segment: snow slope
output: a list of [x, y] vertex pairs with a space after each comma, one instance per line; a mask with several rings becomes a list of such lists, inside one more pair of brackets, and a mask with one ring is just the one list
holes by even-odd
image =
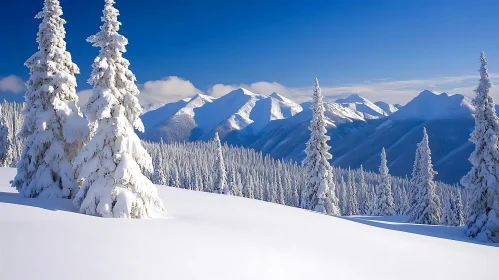
[[244, 198], [204, 193], [158, 186], [159, 193], [170, 212], [165, 218], [146, 220], [107, 219], [77, 214], [69, 201], [60, 200], [27, 199], [19, 197], [7, 183], [14, 175], [14, 169], [0, 168], [0, 278], [21, 280], [44, 279], [56, 280], [119, 279], [218, 279], [383, 279], [493, 279], [493, 270], [499, 261], [499, 248], [470, 243], [464, 236], [462, 228], [419, 226], [379, 221], [375, 218], [337, 218], [289, 207]]
[[144, 114], [141, 118], [144, 124], [145, 131], [140, 137], [153, 141], [158, 141], [162, 138], [168, 142], [180, 142], [189, 140], [192, 131], [196, 126], [194, 119], [194, 109], [209, 103], [213, 102], [214, 98], [202, 94], [197, 94], [193, 98], [181, 100], [177, 102], [167, 104], [157, 109]]

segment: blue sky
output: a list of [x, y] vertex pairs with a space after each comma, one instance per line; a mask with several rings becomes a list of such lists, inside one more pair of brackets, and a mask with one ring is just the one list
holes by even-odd
[[[116, 6], [121, 12], [122, 34], [129, 38], [127, 57], [144, 93], [142, 103], [163, 103], [191, 95], [198, 91], [218, 96], [241, 85], [261, 93], [276, 91], [301, 101], [306, 99], [315, 77], [319, 78], [325, 94], [330, 99], [356, 92], [371, 99], [405, 103], [424, 88], [470, 95], [476, 81], [479, 51], [484, 50], [488, 56], [491, 72], [499, 74], [499, 1], [485, 0], [464, 1], [460, 0], [383, 1], [379, 0], [310, 1], [174, 0], [117, 0]], [[33, 17], [41, 8], [43, 0], [24, 0], [4, 2], [0, 24], [2, 31], [0, 74], [0, 94], [22, 93], [22, 81], [28, 80], [28, 70], [23, 65], [24, 61], [36, 51], [36, 34], [39, 22]], [[87, 94], [90, 87], [86, 82], [93, 59], [99, 51], [84, 40], [98, 31], [103, 0], [76, 1], [72, 0], [61, 0], [66, 25], [68, 49], [82, 72], [77, 77], [80, 91]]]

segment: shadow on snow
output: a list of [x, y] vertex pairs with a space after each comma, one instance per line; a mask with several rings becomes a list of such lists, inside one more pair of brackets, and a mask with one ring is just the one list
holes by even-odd
[[341, 218], [355, 222], [371, 226], [392, 230], [439, 238], [453, 240], [463, 242], [476, 244], [493, 247], [499, 247], [499, 244], [495, 243], [486, 243], [475, 240], [466, 236], [464, 227], [454, 227], [438, 225], [431, 225], [411, 224], [406, 222], [408, 218], [407, 216], [352, 216], [350, 217], [341, 217]]
[[0, 203], [4, 203], [22, 205], [32, 207], [40, 208], [53, 211], [78, 212], [75, 206], [72, 204], [72, 200], [59, 199], [53, 198], [27, 198], [22, 196], [18, 193], [14, 193], [0, 192]]

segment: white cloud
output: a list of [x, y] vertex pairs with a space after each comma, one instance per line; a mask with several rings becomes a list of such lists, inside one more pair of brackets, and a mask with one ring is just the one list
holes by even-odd
[[196, 88], [190, 81], [180, 78], [176, 76], [172, 76], [161, 79], [163, 80], [148, 81], [141, 86], [140, 87], [141, 94], [139, 96], [140, 103], [143, 105], [156, 104], [163, 104], [171, 102], [190, 97], [198, 93], [202, 93], [202, 91]]
[[226, 94], [240, 87], [244, 87], [245, 86], [237, 85], [229, 85], [217, 84], [213, 86], [208, 90], [208, 94], [214, 97], [218, 97], [217, 98]]
[[13, 75], [8, 76], [3, 78], [0, 78], [0, 92], [4, 92], [19, 93], [23, 92], [25, 89], [25, 85], [23, 80], [19, 77], [14, 75]]
[[[140, 92], [138, 98], [141, 105], [147, 109], [154, 108], [164, 104], [174, 102], [194, 95], [198, 93], [202, 93], [202, 91], [196, 88], [190, 81], [174, 76], [170, 76], [159, 80], [148, 81], [141, 85], [138, 85]], [[78, 92], [80, 100], [79, 102], [80, 106], [85, 105], [92, 93], [91, 89]]]

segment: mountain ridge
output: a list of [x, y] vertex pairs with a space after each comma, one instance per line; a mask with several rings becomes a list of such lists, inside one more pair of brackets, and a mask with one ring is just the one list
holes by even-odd
[[[469, 98], [457, 94], [439, 93], [425, 90], [404, 106], [379, 101], [374, 103], [359, 95], [355, 94], [333, 102], [325, 102], [325, 115], [333, 158], [331, 163], [339, 166], [356, 168], [362, 165], [368, 170], [376, 171], [379, 164], [379, 153], [384, 146], [388, 155], [388, 164], [393, 175], [400, 176], [410, 175], [412, 168], [416, 146], [422, 136], [423, 127], [427, 127], [435, 168], [439, 173], [436, 178], [448, 183], [456, 183], [469, 169], [467, 158], [473, 149], [468, 139], [474, 124], [472, 116], [474, 109]], [[223, 140], [227, 144], [251, 148], [273, 157], [300, 162], [305, 157], [304, 148], [309, 136], [308, 128], [311, 117], [310, 102], [299, 104], [277, 93], [268, 96], [254, 93], [246, 89], [238, 89], [218, 99], [198, 94], [193, 98], [172, 103], [144, 115], [146, 130], [144, 139], [158, 141], [162, 138], [168, 142], [210, 140], [217, 131]], [[177, 113], [185, 111], [189, 113]]]

